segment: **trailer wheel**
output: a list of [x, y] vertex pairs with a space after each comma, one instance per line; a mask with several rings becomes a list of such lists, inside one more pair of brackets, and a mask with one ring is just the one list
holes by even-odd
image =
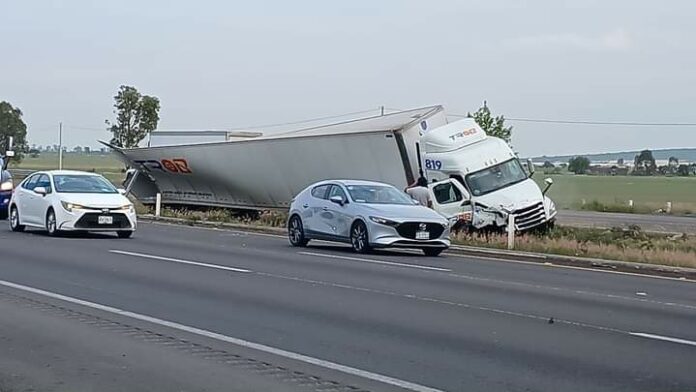
[[288, 237], [290, 242], [292, 246], [299, 247], [305, 247], [309, 241], [306, 237], [304, 231], [301, 219], [298, 215], [293, 215], [288, 223]]

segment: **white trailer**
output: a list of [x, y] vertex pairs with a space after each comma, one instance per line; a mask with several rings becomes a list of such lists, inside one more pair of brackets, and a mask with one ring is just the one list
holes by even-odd
[[[532, 180], [515, 178], [514, 184], [495, 184], [484, 180], [506, 175], [496, 170], [496, 165], [510, 161], [513, 169], [522, 169], [515, 155], [506, 144], [498, 139], [489, 137], [470, 119], [448, 123], [442, 106], [424, 108], [291, 131], [273, 135], [253, 135], [248, 133], [223, 141], [182, 144], [173, 139], [171, 144], [145, 148], [121, 149], [110, 146], [123, 162], [139, 171], [131, 187], [136, 197], [145, 203], [154, 203], [156, 194], [161, 194], [163, 204], [216, 206], [243, 209], [286, 209], [295, 195], [311, 183], [328, 179], [359, 179], [386, 182], [404, 189], [422, 173], [434, 181], [430, 185], [435, 209], [453, 219], [463, 218], [472, 221], [476, 227], [492, 225], [506, 226], [508, 212], [523, 212], [526, 208], [534, 214], [533, 219], [520, 225], [521, 230], [548, 222], [555, 216], [555, 211], [548, 211], [552, 205]], [[467, 186], [467, 178], [471, 178], [474, 189]]]

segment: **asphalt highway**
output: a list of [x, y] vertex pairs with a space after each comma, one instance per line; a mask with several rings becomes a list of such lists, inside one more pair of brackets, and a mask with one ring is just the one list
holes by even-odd
[[15, 233], [0, 228], [0, 391], [310, 391], [696, 391], [696, 282], [446, 254], [434, 259], [407, 252], [384, 252], [363, 256], [352, 254], [346, 246], [315, 243], [304, 249], [291, 248], [284, 237], [162, 224], [141, 223], [133, 239], [124, 240], [108, 235], [48, 237], [39, 232]]

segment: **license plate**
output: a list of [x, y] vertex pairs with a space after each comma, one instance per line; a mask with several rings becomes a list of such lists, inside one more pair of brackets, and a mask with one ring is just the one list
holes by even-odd
[[419, 231], [417, 232], [416, 233], [416, 239], [419, 240], [428, 240], [430, 236], [428, 231]]
[[108, 225], [113, 224], [113, 217], [111, 216], [99, 216], [98, 219], [98, 224], [102, 225]]

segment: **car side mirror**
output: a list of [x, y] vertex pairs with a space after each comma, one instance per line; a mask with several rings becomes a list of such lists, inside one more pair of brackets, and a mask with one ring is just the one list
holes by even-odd
[[345, 204], [345, 201], [343, 197], [336, 195], [338, 196], [332, 196], [328, 199], [332, 202], [338, 204], [342, 206]]
[[118, 191], [118, 193], [122, 195], [126, 195], [127, 191], [125, 189], [121, 188], [119, 188]]
[[46, 188], [44, 187], [36, 187], [33, 189], [34, 193], [44, 196], [48, 193]]

